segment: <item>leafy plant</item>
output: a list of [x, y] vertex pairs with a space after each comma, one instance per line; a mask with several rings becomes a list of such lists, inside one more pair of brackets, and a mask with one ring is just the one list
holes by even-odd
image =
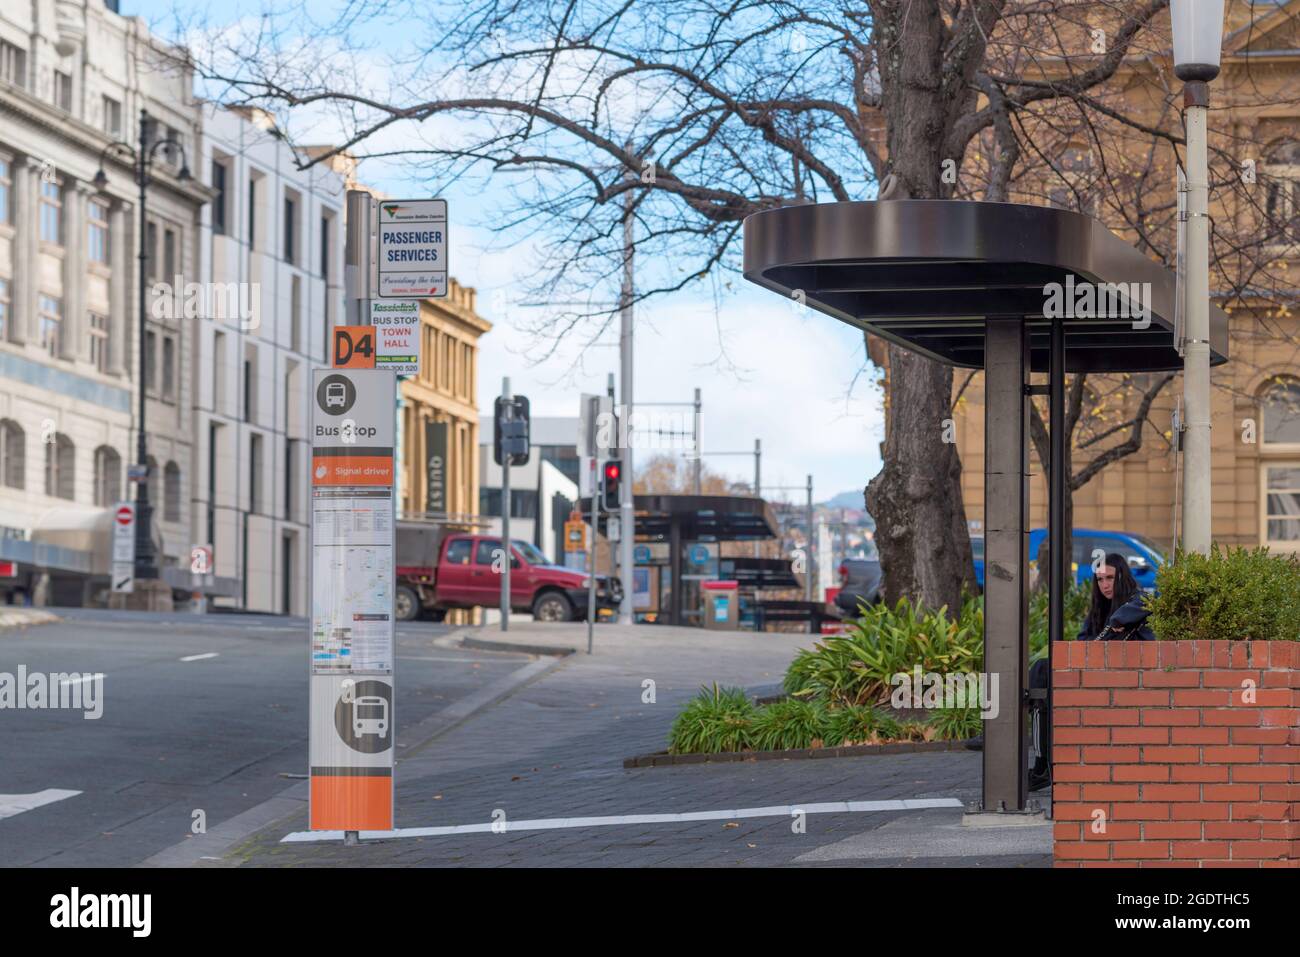
[[[1041, 588], [1033, 592], [1030, 599], [1029, 616], [1031, 662], [1047, 655], [1049, 621], [1049, 589]], [[1074, 584], [1065, 594], [1063, 636], [1064, 640], [1074, 640], [1080, 629], [1087, 614], [1091, 597], [1091, 580]]]
[[836, 747], [851, 744], [877, 743], [897, 739], [901, 732], [899, 722], [886, 713], [874, 707], [859, 705], [848, 705], [828, 710], [823, 744], [828, 747]]
[[1300, 640], [1300, 561], [1294, 556], [1276, 555], [1261, 547], [1249, 550], [1244, 548], [1222, 549], [1216, 544], [1209, 555], [1179, 551], [1171, 563], [1160, 566], [1157, 575], [1157, 596], [1147, 600], [1151, 613], [1149, 624], [1160, 640], [1216, 639], [1221, 640]]
[[749, 746], [751, 725], [758, 712], [742, 688], [721, 688], [715, 681], [711, 687], [702, 687], [700, 692], [675, 719], [669, 735], [669, 753], [717, 753], [743, 750]]
[[757, 750], [806, 749], [824, 741], [827, 731], [827, 710], [820, 701], [787, 698], [758, 709], [750, 727], [749, 737], [750, 745]]
[[928, 723], [933, 727], [939, 740], [965, 740], [980, 735], [983, 730], [983, 722], [980, 708], [976, 706], [941, 708], [934, 712]]

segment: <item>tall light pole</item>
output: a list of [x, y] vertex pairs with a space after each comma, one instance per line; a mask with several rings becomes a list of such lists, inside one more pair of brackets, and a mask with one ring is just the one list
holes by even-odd
[[1209, 310], [1208, 129], [1209, 84], [1220, 72], [1224, 6], [1223, 0], [1170, 0], [1176, 76], [1184, 82], [1187, 188], [1186, 259], [1186, 291], [1184, 347], [1183, 490], [1182, 538], [1185, 550], [1207, 554], [1211, 544], [1211, 486], [1212, 478]]
[[633, 411], [634, 331], [633, 301], [634, 295], [634, 271], [633, 194], [629, 189], [625, 194], [623, 218], [623, 271], [620, 295], [620, 384], [624, 425], [621, 431], [628, 437], [619, 441], [624, 479], [621, 484], [619, 561], [622, 590], [622, 597], [618, 620], [619, 624], [630, 625], [634, 622], [634, 546], [635, 523], [633, 441], [631, 436]]
[[149, 493], [146, 415], [147, 317], [146, 273], [149, 254], [147, 220], [147, 188], [151, 180], [150, 173], [158, 151], [163, 148], [180, 152], [182, 166], [177, 177], [182, 183], [192, 179], [182, 145], [172, 137], [148, 142], [149, 118], [147, 111], [142, 109], [140, 115], [137, 147], [121, 141], [111, 143], [101, 151], [98, 170], [93, 181], [96, 188], [102, 191], [109, 181], [103, 167], [104, 156], [117, 151], [132, 161], [135, 182], [138, 188], [139, 221], [138, 284], [138, 364], [137, 463], [145, 477], [143, 481], [137, 481], [134, 576], [138, 579], [157, 579], [159, 575], [158, 563], [152, 540], [152, 506]]

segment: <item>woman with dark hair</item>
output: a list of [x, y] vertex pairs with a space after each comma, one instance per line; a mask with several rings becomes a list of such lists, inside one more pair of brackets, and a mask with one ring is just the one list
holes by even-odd
[[1155, 636], [1146, 622], [1149, 613], [1145, 606], [1144, 595], [1130, 571], [1127, 560], [1117, 552], [1105, 555], [1105, 561], [1094, 573], [1090, 608], [1076, 640], [1154, 640]]

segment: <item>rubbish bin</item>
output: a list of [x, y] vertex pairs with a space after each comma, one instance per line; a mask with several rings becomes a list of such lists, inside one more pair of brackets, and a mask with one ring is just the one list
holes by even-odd
[[702, 582], [702, 612], [703, 624], [706, 629], [723, 630], [737, 630], [739, 618], [738, 580], [716, 580]]

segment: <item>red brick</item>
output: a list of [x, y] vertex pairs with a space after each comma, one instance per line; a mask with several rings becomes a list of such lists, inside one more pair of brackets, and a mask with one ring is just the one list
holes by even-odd
[[1171, 731], [1171, 744], [1229, 745], [1229, 729], [1225, 727], [1212, 728], [1194, 727], [1173, 727]]
[[1259, 749], [1261, 753], [1260, 760], [1265, 764], [1300, 764], [1300, 748], [1289, 745], [1282, 746], [1264, 746]]
[[1300, 724], [1300, 709], [1272, 709], [1261, 712], [1262, 724], [1267, 727], [1280, 727], [1293, 728]]
[[1187, 860], [1163, 860], [1161, 861], [1146, 861], [1138, 862], [1138, 866], [1145, 868], [1196, 868], [1200, 866], [1199, 862]]
[[1082, 718], [1081, 723], [1086, 726], [1109, 725], [1139, 725], [1139, 709], [1095, 708], [1086, 708], [1081, 711]]
[[1263, 660], [1252, 660], [1248, 642], [1232, 642], [1228, 662], [1224, 667], [1230, 667], [1236, 669], [1250, 668], [1252, 664], [1256, 667], [1267, 667], [1267, 657]]
[[1231, 766], [1231, 779], [1233, 783], [1244, 782], [1259, 782], [1282, 783], [1289, 781], [1290, 773], [1288, 767], [1280, 765], [1259, 765], [1253, 766]]
[[1148, 784], [1142, 788], [1142, 800], [1175, 802], [1196, 801], [1201, 799], [1201, 785], [1195, 784]]
[[1113, 704], [1117, 706], [1169, 707], [1171, 702], [1171, 692], [1167, 690], [1143, 690], [1117, 689], [1109, 693], [1113, 696]]
[[1177, 663], [1178, 643], [1170, 642], [1158, 642], [1158, 655], [1157, 668], [1163, 671], [1168, 668], [1176, 667]]
[[1203, 786], [1203, 795], [1207, 801], [1235, 801], [1258, 802], [1260, 798], [1260, 786], [1256, 784], [1207, 784]]
[[1264, 839], [1289, 840], [1293, 841], [1300, 840], [1300, 822], [1284, 822], [1262, 822], [1258, 824], [1259, 830], [1259, 837]]
[[1261, 748], [1255, 746], [1206, 746], [1203, 750], [1203, 763], [1259, 763]]
[[1221, 671], [1212, 670], [1204, 672], [1201, 684], [1205, 688], [1214, 688], [1241, 689], [1245, 680], [1251, 680], [1257, 688], [1260, 680], [1260, 672], [1252, 670], [1233, 671], [1235, 670]]
[[1236, 841], [1231, 844], [1232, 859], [1272, 858], [1277, 859], [1286, 858], [1290, 852], [1289, 842], [1283, 841]]
[[1110, 743], [1112, 731], [1107, 727], [1069, 727], [1067, 728], [1054, 729], [1053, 738], [1055, 743], [1065, 745], [1106, 744]]
[[1171, 769], [1171, 779], [1175, 782], [1229, 782], [1230, 773], [1240, 769], [1235, 767], [1221, 766], [1186, 765], [1173, 765]]
[[1112, 781], [1116, 783], [1129, 782], [1158, 782], [1162, 783], [1170, 781], [1170, 772], [1173, 766], [1141, 764], [1133, 765], [1116, 765], [1111, 768]]
[[1199, 726], [1202, 722], [1202, 712], [1195, 709], [1160, 709], [1150, 708], [1141, 710], [1141, 720], [1143, 725], [1160, 726]]
[[1170, 737], [1170, 729], [1166, 727], [1126, 727], [1116, 726], [1110, 730], [1111, 743], [1118, 745], [1129, 744], [1168, 744]]
[[1080, 725], [1080, 713], [1078, 709], [1071, 709], [1054, 707], [1052, 714], [1052, 728], [1062, 727], [1075, 726]]
[[1079, 801], [1081, 788], [1076, 784], [1070, 784], [1061, 783], [1053, 785], [1053, 807], [1059, 802], [1064, 802]]
[[1080, 749], [1076, 746], [1058, 746], [1053, 746], [1052, 755], [1052, 761], [1054, 765], [1067, 765], [1080, 763]]
[[1085, 783], [1082, 787], [1082, 797], [1083, 801], [1114, 802], [1135, 802], [1139, 800], [1138, 786], [1134, 784], [1126, 785], [1104, 784], [1091, 784]]
[[1229, 859], [1229, 842], [1189, 841], [1183, 842], [1173, 842], [1172, 851], [1174, 859], [1196, 859], [1200, 860]]
[[1054, 821], [1053, 830], [1053, 836], [1055, 841], [1060, 842], [1065, 841], [1076, 842], [1082, 839], [1081, 831], [1083, 826], [1077, 822], [1058, 821]]
[[1231, 704], [1231, 692], [1221, 689], [1209, 690], [1197, 689], [1176, 689], [1172, 691], [1172, 702], [1174, 706], [1183, 707], [1225, 707]]
[[1111, 770], [1109, 766], [1059, 765], [1054, 766], [1053, 775], [1053, 780], [1064, 783], [1075, 782], [1098, 783], [1108, 783], [1111, 779]]
[[1149, 763], [1200, 763], [1200, 748], [1192, 746], [1167, 747], [1153, 746], [1145, 746], [1143, 750], [1143, 761]]
[[1139, 672], [1108, 669], [1086, 670], [1082, 675], [1082, 688], [1137, 688], [1139, 684]]
[[1219, 839], [1234, 840], [1256, 840], [1260, 838], [1262, 825], [1257, 822], [1205, 822], [1203, 825], [1205, 838], [1213, 840]]
[[1173, 820], [1228, 820], [1230, 816], [1229, 805], [1225, 803], [1191, 802], [1171, 805], [1172, 811]]
[[1082, 749], [1085, 764], [1132, 764], [1139, 762], [1140, 752], [1139, 747], [1114, 747], [1086, 746]]
[[1121, 842], [1110, 845], [1115, 860], [1131, 860], [1140, 859], [1167, 860], [1170, 856], [1170, 846], [1169, 842], [1143, 841], [1136, 842]]
[[1170, 819], [1170, 805], [1166, 803], [1143, 802], [1141, 803], [1116, 803], [1111, 806], [1110, 819], [1115, 820], [1165, 821]]
[[[1075, 803], [1065, 803], [1054, 799], [1052, 809], [1053, 819], [1057, 821], [1091, 821], [1095, 812], [1099, 810], [1108, 811], [1108, 806], [1099, 807], [1095, 804]], [[1054, 792], [1058, 789], [1054, 787]]]
[[1193, 642], [1195, 649], [1193, 657], [1193, 666], [1199, 669], [1209, 669], [1213, 667], [1215, 642], [1211, 640], [1197, 640]]
[[1107, 844], [1081, 843], [1057, 843], [1054, 849], [1054, 856], [1059, 859], [1066, 860], [1100, 860], [1109, 859], [1111, 845]]
[[1153, 670], [1140, 672], [1142, 676], [1141, 687], [1146, 688], [1198, 688], [1200, 672], [1188, 670], [1176, 671]]
[[1111, 704], [1110, 697], [1112, 692], [1102, 689], [1078, 689], [1074, 690], [1053, 691], [1053, 707], [1074, 707], [1093, 706], [1106, 707]]
[[1134, 822], [1122, 822], [1108, 821], [1102, 831], [1098, 832], [1090, 825], [1082, 825], [1082, 832], [1083, 840], [1087, 842], [1126, 841], [1133, 841], [1142, 840], [1141, 824]]
[[1143, 825], [1143, 837], [1148, 840], [1200, 840], [1202, 836], [1202, 828], [1206, 829], [1205, 837], [1211, 837], [1207, 830], [1211, 825], [1198, 822], [1180, 822], [1176, 823], [1160, 822], [1148, 822]]
[[1287, 745], [1290, 735], [1290, 729], [1282, 727], [1259, 728], [1255, 727], [1236, 727], [1231, 730], [1231, 739], [1233, 744], [1240, 745]]
[[1258, 688], [1255, 693], [1254, 706], [1268, 708], [1284, 708], [1293, 706], [1295, 702], [1295, 695], [1290, 689], [1278, 688]]
[[1052, 686], [1054, 690], [1070, 688], [1077, 688], [1080, 683], [1080, 672], [1073, 670], [1054, 670], [1052, 677]]
[[1285, 821], [1290, 817], [1291, 811], [1290, 805], [1286, 803], [1256, 802], [1252, 803], [1232, 803], [1231, 808], [1232, 820], [1258, 820]]
[[1251, 709], [1229, 709], [1206, 710], [1202, 712], [1202, 723], [1207, 726], [1259, 726], [1261, 712]]

